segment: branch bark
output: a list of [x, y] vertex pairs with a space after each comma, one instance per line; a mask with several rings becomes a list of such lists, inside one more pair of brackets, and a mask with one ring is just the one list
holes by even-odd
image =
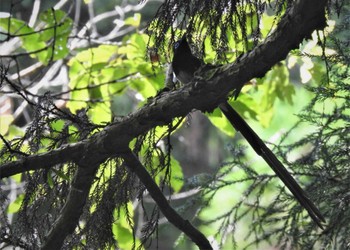
[[151, 196], [167, 219], [171, 223], [185, 234], [201, 249], [212, 249], [211, 245], [205, 236], [199, 231], [194, 227], [193, 227], [189, 221], [183, 219], [169, 204], [162, 192], [156, 184], [145, 168], [135, 155], [130, 150], [122, 155], [124, 162], [129, 169], [136, 174], [145, 186]]
[[96, 171], [100, 164], [93, 164], [89, 166], [79, 166], [74, 176], [66, 202], [59, 216], [46, 236], [44, 242], [41, 247], [42, 250], [58, 250], [62, 248], [62, 245], [66, 237], [72, 233], [78, 224], [82, 212], [90, 191], [90, 189], [94, 179]]

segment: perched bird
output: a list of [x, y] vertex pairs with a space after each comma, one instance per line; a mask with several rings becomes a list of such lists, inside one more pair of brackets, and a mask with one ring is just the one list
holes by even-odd
[[[323, 228], [322, 224], [325, 220], [319, 210], [307, 196], [305, 192], [290, 174], [287, 170], [274, 154], [253, 130], [235, 110], [231, 106], [228, 102], [224, 102], [219, 105], [220, 109], [235, 129], [240, 132], [249, 143], [258, 155], [260, 155], [287, 187], [298, 201], [307, 211], [315, 223], [321, 228]], [[174, 54], [172, 62], [172, 69], [176, 77], [181, 83], [186, 84], [190, 83], [194, 78], [195, 73], [201, 68], [213, 68], [212, 64], [207, 67], [200, 59], [193, 55], [186, 38], [185, 34], [181, 39], [174, 44]]]

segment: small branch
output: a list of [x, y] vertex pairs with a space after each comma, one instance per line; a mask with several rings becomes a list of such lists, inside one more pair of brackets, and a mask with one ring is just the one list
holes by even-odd
[[32, 51], [19, 53], [10, 55], [0, 55], [0, 57], [5, 58], [13, 58], [22, 56], [26, 56], [39, 53], [46, 50], [50, 47], [51, 44], [48, 45], [40, 49]]
[[212, 249], [211, 245], [205, 236], [193, 226], [189, 221], [185, 220], [171, 207], [161, 191], [147, 171], [142, 164], [134, 154], [129, 150], [128, 152], [122, 155], [124, 162], [129, 169], [136, 174], [145, 186], [152, 197], [164, 215], [168, 220], [171, 223], [185, 234], [201, 249]]

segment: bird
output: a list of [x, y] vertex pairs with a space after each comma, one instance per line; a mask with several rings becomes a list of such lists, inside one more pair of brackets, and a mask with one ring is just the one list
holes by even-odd
[[[295, 197], [302, 207], [304, 207], [314, 222], [322, 229], [324, 229], [322, 223], [326, 223], [322, 214], [313, 202], [309, 198], [306, 193], [288, 171], [275, 155], [248, 124], [233, 108], [226, 100], [218, 105], [218, 107], [236, 131], [240, 132], [242, 135], [248, 142], [257, 154], [262, 157], [280, 179]], [[193, 81], [196, 73], [201, 69], [208, 68], [206, 69], [211, 69], [215, 66], [205, 63], [194, 55], [193, 55], [185, 34], [182, 38], [174, 43], [173, 48], [173, 58], [171, 64], [172, 69], [177, 80], [178, 80], [183, 84], [188, 84]]]

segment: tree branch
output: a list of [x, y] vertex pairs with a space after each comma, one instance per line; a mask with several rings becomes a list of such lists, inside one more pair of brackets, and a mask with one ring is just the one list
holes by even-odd
[[43, 250], [57, 250], [61, 249], [63, 243], [66, 237], [72, 233], [78, 224], [82, 212], [90, 191], [90, 189], [94, 179], [96, 171], [98, 168], [99, 164], [95, 163], [96, 164], [82, 166], [78, 166], [77, 172], [75, 173], [66, 202], [59, 216], [52, 226], [52, 227], [48, 234], [46, 235], [45, 240], [41, 248]]
[[194, 227], [193, 227], [189, 221], [183, 219], [169, 204], [167, 200], [164, 196], [162, 192], [156, 184], [145, 168], [134, 154], [130, 150], [123, 154], [122, 157], [126, 165], [130, 170], [136, 174], [145, 186], [151, 196], [157, 204], [160, 209], [164, 215], [168, 220], [171, 223], [185, 234], [201, 249], [212, 249], [211, 245], [205, 236], [199, 231]]
[[20, 173], [32, 170], [40, 169], [49, 168], [57, 164], [62, 163], [68, 162], [80, 157], [84, 152], [84, 148], [86, 142], [82, 142], [74, 144], [67, 145], [63, 147], [53, 150], [49, 152], [35, 155], [31, 155], [26, 157], [19, 156], [20, 159], [16, 161], [6, 163], [0, 166], [0, 179], [14, 175]]

